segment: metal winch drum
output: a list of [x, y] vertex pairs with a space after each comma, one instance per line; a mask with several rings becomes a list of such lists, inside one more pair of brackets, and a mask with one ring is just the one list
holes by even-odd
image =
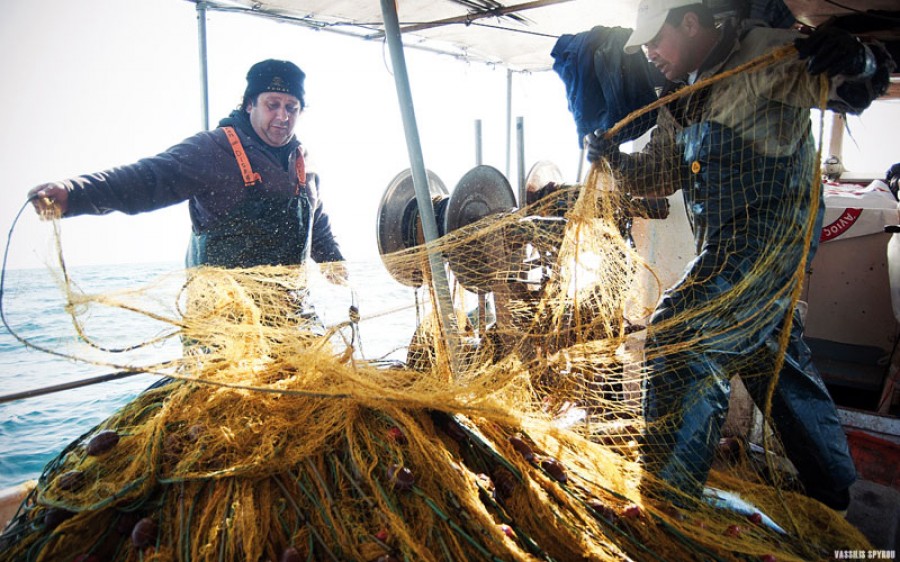
[[[425, 260], [401, 259], [387, 256], [423, 245], [424, 240], [411, 170], [407, 169], [396, 176], [389, 184], [380, 202], [377, 223], [377, 239], [379, 252], [386, 267], [394, 279], [407, 286], [420, 287], [425, 279], [422, 269]], [[459, 182], [450, 197], [442, 181], [432, 171], [427, 171], [430, 193], [440, 236], [470, 225], [492, 214], [510, 212], [516, 208], [516, 201], [510, 185], [501, 172], [490, 166], [481, 165], [467, 172]], [[476, 242], [452, 249], [446, 257], [451, 271], [466, 289], [481, 293], [490, 291], [492, 257], [486, 251], [491, 244], [483, 239]]]

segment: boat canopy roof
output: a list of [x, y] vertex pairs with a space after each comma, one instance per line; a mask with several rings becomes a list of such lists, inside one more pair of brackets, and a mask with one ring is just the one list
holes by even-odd
[[[401, 0], [396, 3], [404, 45], [457, 56], [468, 60], [501, 65], [512, 70], [525, 71], [549, 70], [552, 65], [551, 51], [560, 34], [584, 32], [597, 25], [632, 28], [634, 22], [638, 0], [425, 0]], [[384, 28], [380, 3], [375, 0], [214, 0], [201, 3], [209, 10], [248, 12], [317, 29], [333, 31], [375, 41], [382, 41]]]

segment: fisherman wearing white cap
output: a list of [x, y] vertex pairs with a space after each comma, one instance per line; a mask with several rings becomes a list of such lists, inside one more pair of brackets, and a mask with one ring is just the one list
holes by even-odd
[[[756, 22], [716, 25], [712, 11], [692, 0], [641, 0], [636, 25], [624, 48], [629, 53], [643, 48], [648, 58], [669, 80], [663, 95], [716, 75], [724, 79], [684, 95], [661, 108], [651, 139], [640, 153], [626, 154], [599, 131], [587, 136], [589, 161], [606, 160], [619, 175], [621, 188], [631, 196], [667, 196], [681, 189], [694, 235], [697, 257], [689, 264], [680, 281], [665, 292], [649, 322], [645, 349], [644, 414], [647, 423], [640, 449], [647, 477], [642, 486], [646, 493], [683, 503], [702, 494], [728, 408], [731, 376], [739, 375], [759, 407], [765, 409], [771, 381], [778, 375], [771, 410], [773, 423], [808, 495], [839, 511], [846, 510], [856, 473], [836, 409], [802, 338], [802, 322], [791, 306], [797, 272], [811, 262], [822, 226], [822, 207], [816, 208], [812, 188], [817, 172], [809, 109], [820, 103], [824, 73], [830, 90], [828, 108], [858, 114], [886, 90], [894, 63], [882, 45], [862, 43], [842, 30], [822, 28], [806, 38], [795, 31], [765, 27]], [[798, 51], [758, 71], [720, 76], [783, 45], [794, 43]], [[791, 331], [781, 372], [775, 373], [783, 328], [791, 317]], [[811, 222], [814, 226], [809, 247], [804, 233]]]
[[671, 10], [678, 8], [697, 4], [696, 0], [647, 0], [640, 3], [638, 7], [636, 26], [624, 47], [625, 52], [630, 54], [639, 51], [643, 45], [651, 42], [661, 30]]

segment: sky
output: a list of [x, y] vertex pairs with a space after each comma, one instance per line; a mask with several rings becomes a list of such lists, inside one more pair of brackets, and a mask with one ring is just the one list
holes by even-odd
[[[202, 129], [197, 15], [194, 3], [181, 0], [0, 0], [0, 74], [5, 82], [0, 94], [7, 124], [0, 135], [0, 229], [8, 233], [30, 187], [44, 182], [100, 171], [158, 153]], [[260, 59], [290, 59], [306, 71], [307, 108], [295, 129], [322, 179], [322, 198], [347, 259], [377, 259], [375, 224], [379, 201], [393, 177], [410, 166], [386, 45], [247, 16], [209, 12], [207, 25], [211, 125], [239, 104], [247, 69]], [[506, 69], [408, 49], [406, 55], [425, 164], [450, 190], [475, 163], [475, 121], [482, 120], [484, 162], [506, 172]], [[191, 228], [186, 203], [133, 217], [115, 213], [100, 217], [76, 217], [61, 222], [64, 255], [70, 265], [182, 261]], [[524, 117], [526, 171], [538, 160], [549, 160], [560, 166], [567, 182], [575, 182], [580, 155], [562, 81], [550, 72], [514, 75], [513, 117]], [[850, 118], [851, 135], [843, 141], [847, 169], [880, 174], [900, 158], [887, 124], [900, 123], [900, 102], [878, 102], [861, 118]], [[49, 226], [26, 211], [9, 239], [9, 267], [34, 267], [45, 257]], [[515, 160], [508, 179], [517, 186]]]
[[[0, 46], [7, 55], [0, 60], [0, 74], [5, 78], [0, 99], [8, 109], [4, 131], [0, 136], [0, 164], [5, 171], [1, 191], [0, 227], [7, 233], [30, 188], [44, 182], [100, 171], [158, 153], [202, 129], [197, 15], [193, 3], [181, 0], [0, 0]], [[320, 174], [323, 200], [347, 259], [378, 259], [374, 222], [381, 197], [393, 177], [410, 166], [387, 46], [248, 16], [210, 12], [207, 22], [211, 126], [239, 104], [249, 66], [268, 57], [292, 60], [306, 72], [307, 107], [295, 129]], [[426, 168], [435, 172], [449, 189], [475, 164], [475, 121], [482, 120], [484, 163], [506, 170], [506, 69], [410, 50], [406, 56]], [[186, 203], [133, 217], [115, 213], [99, 217], [75, 217], [61, 222], [64, 253], [69, 264], [182, 261], [191, 227]], [[575, 175], [580, 157], [561, 79], [551, 72], [515, 76], [514, 115], [525, 119], [527, 165], [546, 158]], [[10, 267], [31, 266], [44, 247], [34, 241], [45, 238], [50, 229], [30, 212], [22, 214], [10, 243]]]

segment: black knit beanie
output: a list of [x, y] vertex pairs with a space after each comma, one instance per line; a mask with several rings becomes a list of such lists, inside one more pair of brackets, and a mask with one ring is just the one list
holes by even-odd
[[248, 102], [255, 100], [256, 96], [263, 92], [278, 92], [292, 95], [300, 101], [301, 108], [305, 107], [304, 92], [304, 84], [305, 74], [299, 67], [288, 61], [269, 59], [254, 64], [247, 73], [247, 87], [244, 94], [243, 104], [244, 108]]

